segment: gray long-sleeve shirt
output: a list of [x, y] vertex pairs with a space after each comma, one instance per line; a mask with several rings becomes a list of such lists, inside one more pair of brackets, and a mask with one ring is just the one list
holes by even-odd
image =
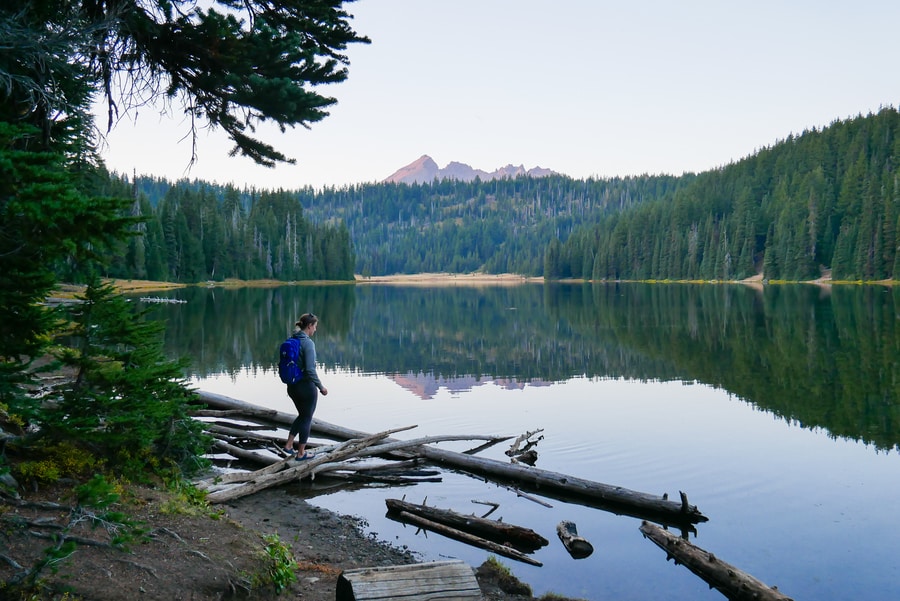
[[302, 362], [303, 378], [312, 381], [317, 388], [321, 391], [323, 386], [317, 374], [316, 367], [316, 351], [314, 341], [304, 332], [300, 331], [294, 335], [300, 340]]

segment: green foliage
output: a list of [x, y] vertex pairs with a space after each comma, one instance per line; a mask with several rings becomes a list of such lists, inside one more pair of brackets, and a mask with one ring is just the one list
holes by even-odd
[[140, 180], [140, 186], [149, 181], [150, 191], [164, 196], [155, 205], [141, 192], [133, 210], [146, 220], [143, 236], [134, 238], [127, 251], [119, 253], [107, 274], [124, 279], [149, 277], [157, 280], [195, 282], [233, 278], [246, 280], [273, 279], [284, 281], [317, 280], [353, 280], [355, 258], [349, 232], [344, 225], [315, 225], [306, 218], [296, 194], [279, 191], [256, 193], [243, 198], [236, 188], [179, 182], [162, 192], [156, 180]]
[[103, 462], [91, 453], [71, 441], [41, 446], [39, 460], [23, 460], [16, 463], [14, 469], [16, 475], [22, 482], [52, 483], [62, 478], [79, 478], [101, 466]]
[[[479, 180], [468, 182], [448, 180], [423, 184], [368, 184], [319, 191], [301, 190], [299, 196], [307, 214], [319, 222], [342, 220], [353, 233], [353, 242], [357, 255], [357, 273], [368, 275], [427, 272], [470, 272], [544, 274], [546, 248], [551, 239], [566, 240], [579, 223], [590, 223], [609, 213], [621, 211], [685, 185], [692, 177], [650, 176], [578, 180], [562, 176], [540, 178], [524, 177], [483, 182]], [[569, 277], [566, 272], [557, 277]]]
[[505, 593], [513, 595], [521, 595], [527, 597], [532, 597], [532, 591], [530, 586], [522, 582], [512, 574], [511, 570], [491, 554], [479, 568], [479, 572], [490, 574], [490, 579]]
[[46, 459], [39, 461], [25, 461], [18, 463], [15, 467], [16, 474], [22, 481], [29, 482], [51, 483], [56, 481], [62, 476], [58, 465], [52, 460]]
[[56, 312], [40, 304], [56, 283], [56, 272], [66, 267], [72, 270], [89, 263], [125, 236], [125, 229], [133, 220], [121, 215], [122, 202], [116, 198], [90, 196], [83, 191], [88, 187], [83, 178], [70, 170], [67, 158], [59, 153], [29, 150], [34, 144], [38, 132], [33, 128], [0, 122], [0, 401], [9, 406], [11, 412], [30, 420], [36, 407], [25, 392], [26, 386], [33, 384], [32, 362], [45, 352], [58, 318]]
[[[891, 107], [872, 115], [855, 118], [784, 140], [734, 164], [701, 174], [577, 180], [561, 176], [473, 182], [445, 181], [422, 184], [366, 184], [319, 190], [304, 189], [287, 194], [302, 203], [305, 217], [319, 223], [345, 223], [356, 252], [355, 271], [363, 275], [426, 272], [510, 272], [556, 278], [675, 280], [739, 280], [762, 273], [769, 280], [810, 280], [830, 268], [837, 279], [878, 280], [892, 277], [898, 270], [898, 231], [900, 224], [900, 180], [893, 157], [900, 153], [900, 114]], [[255, 274], [286, 279], [275, 266], [284, 265], [287, 214], [282, 210], [277, 221], [266, 223], [261, 210], [252, 217], [262, 236], [246, 240], [243, 248], [257, 248]], [[140, 179], [136, 187], [160, 202], [166, 191], [159, 181]], [[267, 206], [255, 192], [238, 194], [242, 206]], [[321, 245], [306, 245], [299, 254], [318, 258]], [[268, 251], [285, 240], [278, 252]]]
[[268, 580], [279, 594], [297, 580], [295, 569], [296, 563], [289, 546], [282, 542], [277, 534], [263, 535], [265, 543], [265, 552], [269, 560], [269, 564], [266, 576]]
[[249, 0], [245, 2], [218, 0], [199, 6], [192, 0], [118, 0], [114, 2], [96, 2], [92, 0], [5, 0], [0, 9], [0, 36], [12, 50], [0, 54], [0, 92], [6, 96], [0, 104], [0, 121], [26, 119], [44, 131], [67, 129], [82, 136], [89, 132], [85, 107], [92, 93], [99, 93], [108, 105], [110, 127], [122, 111], [136, 110], [150, 102], [180, 103], [184, 113], [189, 115], [193, 136], [203, 121], [226, 132], [235, 144], [231, 155], [242, 154], [263, 165], [294, 161], [253, 136], [257, 124], [273, 121], [282, 131], [298, 125], [306, 127], [323, 119], [336, 100], [313, 90], [320, 86], [345, 81], [349, 60], [343, 53], [350, 43], [369, 43], [349, 27], [350, 15], [342, 9], [344, 0]]
[[[596, 221], [601, 215], [623, 210], [686, 185], [693, 177], [688, 175], [678, 178], [669, 176], [576, 180], [562, 176], [466, 182], [448, 180], [426, 184], [364, 184], [316, 191], [308, 188], [290, 192], [266, 193], [242, 192], [201, 183], [178, 182], [174, 187], [209, 188], [223, 200], [221, 213], [227, 224], [233, 223], [234, 206], [254, 206], [253, 224], [266, 213], [255, 208], [269, 203], [262, 196], [286, 196], [302, 204], [305, 219], [325, 226], [325, 235], [300, 240], [300, 258], [313, 258], [312, 276], [321, 279], [351, 279], [354, 273], [366, 275], [427, 272], [513, 272], [537, 276], [543, 274], [545, 245], [554, 237], [566, 238], [579, 223]], [[151, 205], [169, 202], [173, 184], [152, 178], [138, 177], [135, 187], [149, 199]], [[281, 208], [273, 227], [263, 224], [258, 229], [271, 233], [263, 237], [262, 251], [287, 239], [285, 211]], [[260, 270], [257, 257], [246, 255], [242, 264], [255, 264], [256, 277], [275, 277], [288, 281], [275, 270]], [[272, 256], [272, 265], [278, 265], [279, 252], [256, 252], [262, 257]], [[254, 238], [246, 238], [242, 249], [255, 249]]]
[[182, 474], [177, 471], [173, 471], [164, 477], [166, 488], [169, 494], [161, 509], [162, 513], [193, 515], [202, 515], [214, 519], [220, 518], [223, 514], [222, 509], [212, 509], [206, 498], [207, 492], [196, 487], [189, 481], [183, 478]]
[[186, 360], [174, 361], [166, 359], [162, 349], [162, 323], [144, 319], [146, 311], [136, 311], [109, 284], [101, 284], [95, 279], [88, 286], [81, 300], [67, 310], [73, 325], [67, 346], [60, 352], [60, 362], [74, 371], [73, 379], [55, 390], [58, 401], [39, 416], [43, 436], [58, 440], [76, 440], [97, 455], [107, 457], [109, 467], [131, 478], [137, 478], [148, 469], [161, 469], [172, 463], [189, 473], [202, 466], [198, 458], [205, 450], [207, 441], [200, 424], [187, 415], [187, 406], [194, 396], [184, 381], [183, 370]]
[[888, 107], [876, 114], [831, 124], [827, 129], [809, 131], [781, 142], [735, 164], [699, 175], [688, 186], [584, 227], [563, 240], [561, 272], [574, 274], [593, 256], [593, 280], [618, 279], [739, 280], [761, 272], [768, 280], [795, 281], [815, 279], [830, 267], [834, 280], [882, 280], [894, 277], [898, 263], [898, 215], [900, 211], [900, 178], [895, 159], [900, 148], [900, 112]]
[[112, 546], [123, 547], [143, 536], [146, 530], [141, 523], [131, 518], [123, 512], [113, 509], [120, 499], [115, 485], [107, 481], [105, 477], [96, 473], [91, 480], [79, 486], [75, 490], [78, 501], [76, 508], [77, 519], [72, 522], [88, 521], [92, 528], [102, 527], [110, 534]]

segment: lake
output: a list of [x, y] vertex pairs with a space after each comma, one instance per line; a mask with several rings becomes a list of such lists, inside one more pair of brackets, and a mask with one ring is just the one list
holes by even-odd
[[[196, 387], [291, 413], [295, 412], [274, 370], [277, 347], [301, 313], [312, 311], [321, 318], [316, 340], [320, 375], [331, 394], [320, 398], [316, 418], [370, 433], [415, 424], [401, 439], [433, 434], [518, 435], [541, 428], [537, 467], [676, 499], [682, 490], [710, 521], [699, 524], [691, 542], [798, 600], [900, 599], [899, 511], [900, 487], [900, 290], [877, 286], [772, 285], [764, 288], [713, 284], [529, 284], [489, 287], [410, 287], [366, 284], [252, 289], [189, 288], [165, 293], [188, 302], [160, 306], [156, 316], [167, 321], [166, 343], [170, 353], [190, 355]], [[534, 529], [551, 542], [533, 555], [544, 567], [498, 558], [540, 595], [548, 592], [594, 600], [719, 600], [724, 597], [640, 535], [640, 519], [549, 498], [549, 508], [492, 483], [444, 469], [442, 482], [396, 488], [318, 484], [310, 503], [362, 518], [370, 535], [417, 552], [422, 560], [457, 558], [478, 566], [490, 553], [387, 519], [384, 498], [395, 498], [482, 516], [489, 509], [475, 500], [500, 505], [490, 517]], [[572, 560], [556, 536], [556, 523], [571, 519], [596, 550], [586, 559]], [[484, 452], [484, 456], [507, 461], [504, 444]], [[479, 444], [453, 442], [440, 446], [461, 451]], [[312, 494], [297, 484], [296, 495]]]

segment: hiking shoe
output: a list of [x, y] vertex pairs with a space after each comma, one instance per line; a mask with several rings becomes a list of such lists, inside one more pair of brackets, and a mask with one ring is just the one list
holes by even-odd
[[305, 451], [302, 455], [298, 455], [295, 457], [295, 461], [303, 461], [312, 458], [312, 455]]

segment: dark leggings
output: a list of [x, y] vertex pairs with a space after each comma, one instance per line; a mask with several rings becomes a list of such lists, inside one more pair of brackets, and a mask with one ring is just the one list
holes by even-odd
[[298, 436], [297, 441], [300, 445], [305, 445], [308, 441], [314, 412], [317, 406], [318, 390], [312, 381], [303, 379], [296, 383], [287, 386], [287, 391], [297, 410], [298, 416], [293, 423], [290, 430], [290, 436]]

